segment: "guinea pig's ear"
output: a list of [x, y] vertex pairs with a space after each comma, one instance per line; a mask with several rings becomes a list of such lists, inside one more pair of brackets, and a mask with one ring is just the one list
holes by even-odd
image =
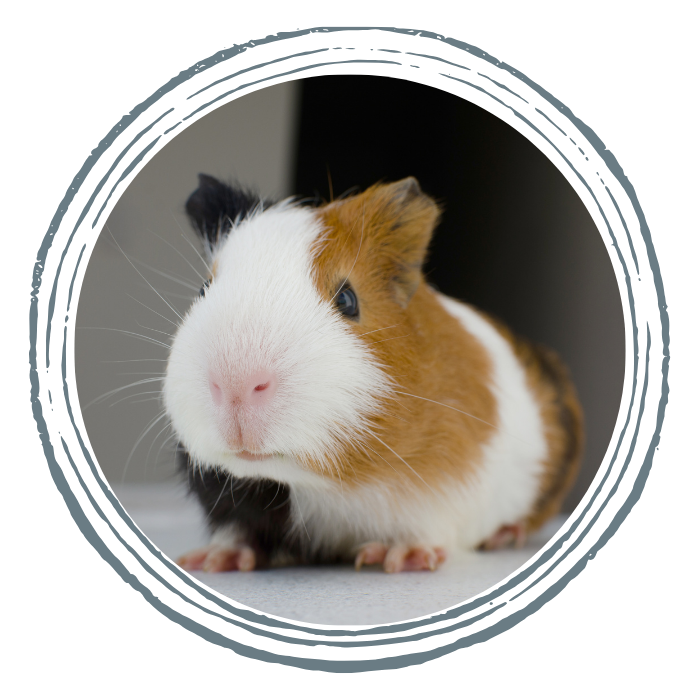
[[422, 191], [417, 180], [411, 176], [400, 181], [375, 187], [366, 206], [374, 210], [373, 220], [378, 220], [377, 235], [381, 238], [380, 245], [382, 250], [390, 254], [394, 265], [393, 279], [397, 301], [404, 307], [408, 304], [422, 279], [422, 268], [427, 252], [428, 246], [440, 214], [439, 207], [433, 199]]
[[188, 198], [185, 208], [194, 229], [200, 237], [214, 245], [229, 232], [236, 221], [244, 217], [264, 204], [259, 197], [250, 192], [239, 188], [235, 188], [223, 183], [211, 176], [199, 173], [199, 187]]

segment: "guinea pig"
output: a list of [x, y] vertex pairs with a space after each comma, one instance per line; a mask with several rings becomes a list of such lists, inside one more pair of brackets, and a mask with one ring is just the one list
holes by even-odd
[[203, 174], [185, 207], [204, 246], [210, 275], [175, 334], [164, 380], [164, 403], [179, 443], [179, 461], [206, 514], [211, 531], [210, 545], [177, 560], [186, 570], [226, 571], [296, 563], [355, 562], [356, 568], [380, 563], [387, 572], [434, 569], [454, 550], [519, 545], [558, 510], [576, 475], [582, 448], [582, 412], [566, 369], [552, 351], [531, 345], [473, 307], [442, 295], [426, 283], [421, 269], [440, 211], [412, 177], [318, 206], [304, 206], [290, 199], [273, 204]]

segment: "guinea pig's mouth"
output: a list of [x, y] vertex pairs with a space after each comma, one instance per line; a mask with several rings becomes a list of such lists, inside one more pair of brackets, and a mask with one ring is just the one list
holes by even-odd
[[268, 454], [258, 454], [252, 453], [246, 450], [241, 451], [236, 453], [235, 456], [248, 461], [261, 461], [273, 458], [276, 455]]

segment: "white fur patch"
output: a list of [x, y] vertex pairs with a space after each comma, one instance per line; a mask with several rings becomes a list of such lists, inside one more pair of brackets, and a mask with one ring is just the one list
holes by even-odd
[[[339, 446], [362, 438], [366, 433], [367, 415], [375, 411], [380, 397], [388, 390], [388, 378], [374, 360], [368, 348], [351, 333], [343, 319], [328, 301], [321, 298], [312, 281], [312, 253], [324, 231], [315, 212], [284, 202], [237, 224], [214, 252], [217, 273], [204, 298], [195, 301], [177, 333], [172, 346], [164, 388], [165, 405], [177, 435], [197, 464], [221, 467], [239, 477], [268, 477], [292, 484], [325, 479], [302, 469], [294, 458], [314, 459], [331, 471]], [[215, 365], [232, 376], [244, 376], [266, 368], [274, 373], [278, 381], [277, 390], [269, 405], [252, 416], [261, 442], [255, 446], [257, 453], [275, 455], [274, 459], [252, 462], [235, 456], [219, 429], [209, 385], [209, 369]]]

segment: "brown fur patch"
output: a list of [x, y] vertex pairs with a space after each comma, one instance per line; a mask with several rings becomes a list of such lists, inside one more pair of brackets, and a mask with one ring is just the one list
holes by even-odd
[[515, 335], [499, 321], [488, 319], [510, 343], [526, 372], [528, 384], [538, 403], [544, 425], [548, 451], [537, 499], [525, 522], [528, 533], [537, 530], [550, 518], [559, 512], [564, 499], [574, 484], [580, 466], [584, 442], [584, 425], [583, 414], [575, 389], [565, 365], [554, 351], [541, 345], [536, 345]]
[[367, 449], [351, 448], [338, 465], [344, 485], [387, 483], [399, 491], [449, 486], [452, 479], [462, 481], [480, 465], [482, 446], [490, 438], [497, 415], [495, 399], [488, 387], [493, 367], [485, 350], [443, 307], [423, 279], [421, 267], [439, 213], [434, 201], [422, 193], [416, 182], [411, 178], [391, 185], [376, 186], [359, 195], [324, 206], [318, 211], [327, 233], [319, 245], [315, 260], [316, 286], [324, 299], [332, 300], [346, 279], [358, 297], [360, 311], [358, 320], [347, 319], [348, 328], [365, 343], [397, 386], [396, 398], [387, 401], [383, 411], [370, 419], [378, 438], [368, 441]]

